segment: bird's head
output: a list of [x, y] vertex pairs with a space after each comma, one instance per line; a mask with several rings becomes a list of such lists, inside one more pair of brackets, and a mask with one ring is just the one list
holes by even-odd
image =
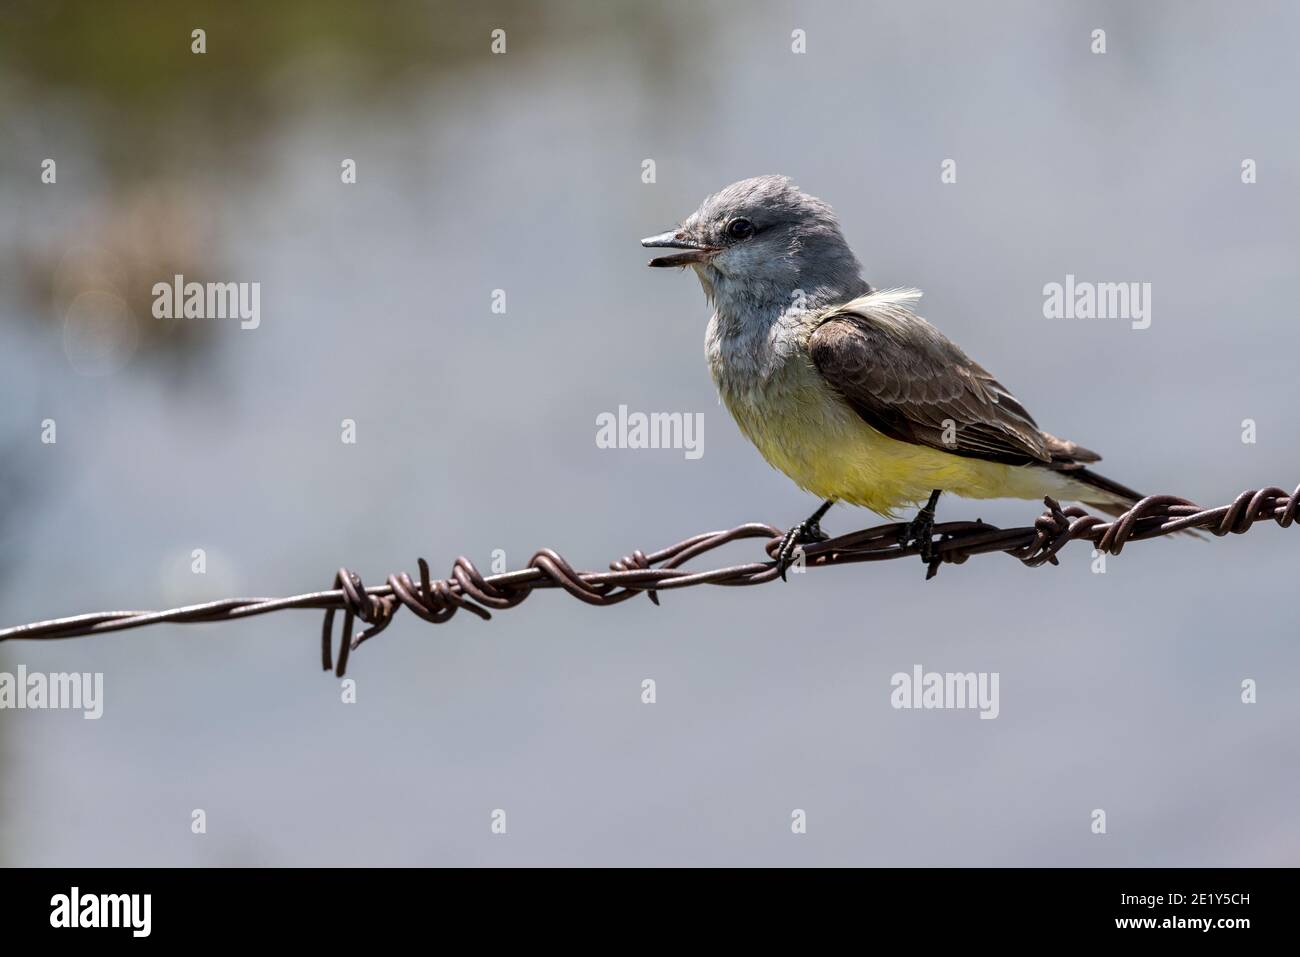
[[789, 301], [791, 295], [801, 291], [809, 300], [841, 301], [861, 292], [860, 266], [844, 239], [832, 209], [822, 201], [803, 192], [788, 177], [768, 175], [737, 181], [711, 196], [676, 228], [642, 240], [642, 246], [678, 250], [650, 261], [651, 267], [690, 266], [697, 272], [707, 294], [722, 308], [740, 308]]

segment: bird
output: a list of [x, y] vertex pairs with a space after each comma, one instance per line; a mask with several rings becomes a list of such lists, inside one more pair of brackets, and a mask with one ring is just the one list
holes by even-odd
[[919, 509], [899, 533], [902, 546], [914, 546], [931, 569], [938, 560], [932, 536], [937, 505], [943, 492], [970, 499], [1051, 497], [1078, 502], [1111, 515], [1121, 515], [1143, 496], [1091, 470], [1099, 454], [1042, 430], [1016, 396], [915, 310], [922, 293], [914, 288], [874, 289], [867, 281], [830, 205], [802, 191], [788, 176], [764, 175], [735, 182], [710, 196], [675, 228], [641, 240], [643, 247], [674, 250], [649, 262], [650, 267], [689, 267], [696, 273], [713, 311], [705, 335], [705, 354], [713, 382], [736, 424], [769, 464], [824, 502], [811, 516], [787, 529], [775, 556], [782, 579], [803, 545], [828, 540], [819, 523], [836, 502], [865, 507], [890, 519], [909, 507]]

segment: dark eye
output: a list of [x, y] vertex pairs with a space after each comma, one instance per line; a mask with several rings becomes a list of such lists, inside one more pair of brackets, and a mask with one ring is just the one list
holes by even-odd
[[747, 219], [742, 218], [738, 218], [731, 221], [726, 228], [727, 235], [733, 239], [740, 240], [748, 238], [753, 235], [755, 231], [755, 227], [753, 223]]

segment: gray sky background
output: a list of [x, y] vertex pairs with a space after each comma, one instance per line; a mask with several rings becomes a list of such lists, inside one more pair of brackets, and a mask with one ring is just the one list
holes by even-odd
[[[95, 6], [57, 8], [108, 72], [142, 61], [130, 44], [175, 44], [182, 71], [105, 88], [96, 76], [0, 64], [0, 450], [0, 625], [105, 608], [155, 608], [229, 594], [279, 595], [324, 588], [342, 563], [374, 584], [424, 555], [439, 574], [461, 553], [485, 568], [498, 548], [515, 568], [549, 545], [583, 568], [742, 521], [796, 522], [817, 503], [766, 466], [718, 405], [701, 352], [708, 307], [692, 274], [647, 269], [638, 238], [668, 228], [712, 190], [741, 177], [779, 171], [833, 204], [872, 284], [922, 287], [921, 311], [1013, 389], [1046, 429], [1104, 452], [1104, 473], [1133, 486], [1220, 505], [1245, 488], [1300, 483], [1296, 271], [1300, 253], [1300, 129], [1294, 122], [1300, 10], [1288, 3], [695, 4], [394, 5], [395, 54], [349, 34], [268, 52], [253, 8], [187, 53], [204, 8], [144, 37], [94, 27]], [[1094, 575], [1087, 548], [1067, 549], [1060, 567], [1031, 570], [997, 555], [946, 568], [929, 583], [918, 561], [825, 570], [754, 590], [700, 589], [598, 610], [547, 592], [485, 624], [466, 614], [435, 628], [407, 613], [352, 659], [359, 702], [342, 705], [337, 681], [319, 671], [314, 612], [45, 644], [0, 644], [0, 670], [103, 671], [106, 701], [101, 721], [66, 712], [0, 712], [0, 861], [36, 865], [1070, 865], [1285, 865], [1300, 861], [1300, 609], [1294, 600], [1295, 533], [1270, 527], [1222, 540], [1135, 544]], [[166, 337], [147, 311], [148, 287], [179, 265], [197, 277], [262, 283], [260, 329], [219, 322]], [[89, 287], [85, 259], [136, 308], [132, 351], [109, 373], [89, 376], [66, 327], [68, 298]], [[889, 676], [912, 669], [1000, 672], [1001, 716], [892, 710]], [[1043, 286], [1066, 277], [1152, 283], [1152, 325], [1042, 319]], [[596, 448], [595, 416], [618, 408], [705, 413], [704, 454]], [[1034, 503], [942, 501], [939, 516], [1026, 525], [1041, 511]], [[5, 25], [9, 37], [68, 34], [34, 6]], [[878, 521], [867, 511], [836, 507], [825, 522], [833, 534]], [[190, 574], [191, 549], [208, 550], [208, 575]], [[488, 54], [492, 28], [507, 30], [508, 53]], [[343, 157], [358, 161], [357, 185], [338, 182]], [[507, 810], [509, 834], [489, 833], [492, 809]], [[44, 157], [57, 158], [58, 184], [39, 183]], [[791, 809], [807, 810], [808, 834], [790, 834]], [[1258, 704], [1240, 703], [1242, 679], [1259, 681]], [[339, 442], [341, 419], [357, 420], [357, 445]], [[57, 420], [57, 445], [39, 443], [43, 418]], [[1092, 809], [1106, 809], [1108, 834], [1090, 833]], [[191, 809], [207, 811], [208, 833], [190, 833]], [[944, 158], [958, 161], [957, 184], [939, 183]], [[489, 312], [494, 288], [507, 290], [507, 315]], [[1089, 52], [1092, 29], [1106, 29], [1107, 53]], [[1257, 160], [1258, 183], [1241, 183], [1242, 159]], [[658, 703], [640, 703], [645, 677], [657, 681]], [[790, 51], [794, 28], [807, 31], [807, 54]], [[640, 182], [644, 158], [656, 160], [657, 183]]]

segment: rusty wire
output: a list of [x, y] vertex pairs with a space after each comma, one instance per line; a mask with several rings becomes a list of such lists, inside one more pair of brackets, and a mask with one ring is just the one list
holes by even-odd
[[[644, 593], [658, 605], [658, 592], [704, 584], [744, 586], [768, 583], [780, 575], [773, 557], [784, 533], [763, 523], [747, 523], [728, 530], [702, 533], [650, 554], [639, 551], [611, 563], [608, 571], [577, 571], [553, 549], [538, 550], [524, 569], [484, 577], [466, 557], [456, 558], [448, 579], [430, 580], [428, 562], [418, 558], [419, 583], [404, 573], [390, 574], [385, 585], [366, 587], [359, 576], [345, 568], [338, 570], [331, 590], [277, 599], [227, 599], [156, 612], [110, 611], [50, 620], [0, 630], [0, 640], [73, 638], [166, 623], [184, 624], [234, 620], [289, 609], [324, 610], [320, 656], [323, 668], [344, 676], [350, 652], [387, 628], [402, 606], [429, 623], [443, 624], [462, 609], [488, 621], [492, 612], [521, 604], [535, 589], [560, 588], [579, 600], [595, 606], [615, 605]], [[1127, 543], [1199, 528], [1218, 536], [1246, 533], [1256, 521], [1272, 520], [1285, 529], [1294, 522], [1300, 500], [1300, 486], [1290, 493], [1278, 487], [1244, 491], [1230, 504], [1208, 509], [1173, 495], [1148, 496], [1115, 519], [1102, 519], [1077, 506], [1063, 507], [1046, 497], [1046, 511], [1030, 526], [1001, 529], [980, 520], [934, 524], [933, 555], [925, 577], [933, 577], [942, 563], [961, 564], [977, 553], [1004, 552], [1031, 567], [1058, 563], [1056, 555], [1070, 541], [1088, 540], [1101, 553], [1118, 555]], [[905, 542], [907, 523], [888, 523], [804, 546], [802, 562], [807, 568], [904, 558], [921, 554], [917, 541]], [[768, 559], [701, 571], [683, 570], [683, 564], [730, 542], [764, 537]], [[330, 649], [336, 611], [345, 613], [336, 663]], [[353, 625], [358, 618], [368, 627], [353, 635]]]

